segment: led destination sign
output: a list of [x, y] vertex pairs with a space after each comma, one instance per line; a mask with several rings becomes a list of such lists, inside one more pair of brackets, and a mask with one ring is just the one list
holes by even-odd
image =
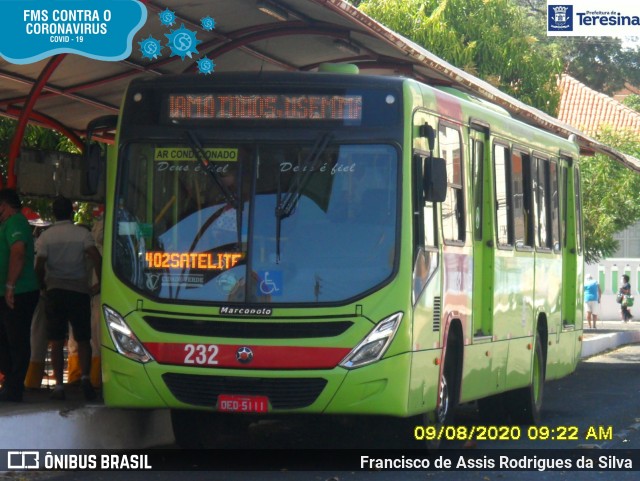
[[356, 95], [318, 95], [296, 94], [169, 94], [168, 99], [168, 111], [169, 119], [219, 119], [242, 120], [305, 120], [360, 121], [362, 117], [362, 96]]
[[211, 270], [228, 270], [235, 266], [243, 259], [243, 253], [219, 253], [215, 254], [209, 253], [177, 252], [166, 252], [150, 251], [145, 254], [145, 259], [148, 269], [167, 269], [171, 268], [178, 269]]

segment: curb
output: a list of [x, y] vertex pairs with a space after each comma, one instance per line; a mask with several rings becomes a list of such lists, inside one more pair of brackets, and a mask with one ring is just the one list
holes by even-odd
[[168, 410], [140, 410], [110, 409], [103, 406], [83, 406], [70, 409], [53, 409], [15, 413], [1, 415], [2, 425], [0, 432], [0, 449], [18, 449], [22, 448], [37, 449], [141, 449], [173, 444], [174, 439]]
[[640, 342], [640, 330], [627, 330], [625, 331], [621, 331], [597, 335], [584, 340], [583, 342], [581, 358], [584, 359], [599, 354], [608, 350], [613, 349], [622, 345]]

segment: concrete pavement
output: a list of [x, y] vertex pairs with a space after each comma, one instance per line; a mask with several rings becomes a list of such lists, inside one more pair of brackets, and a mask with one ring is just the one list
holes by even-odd
[[[49, 390], [26, 391], [24, 403], [0, 403], [0, 449], [139, 449], [173, 444], [174, 440], [168, 410], [142, 410], [108, 409], [100, 402], [85, 403], [79, 386], [66, 386], [67, 399], [63, 401], [53, 401], [49, 399]], [[582, 358], [586, 358], [626, 344], [640, 342], [640, 322], [599, 321], [596, 329], [584, 329]]]
[[586, 320], [584, 324], [584, 337], [582, 353], [582, 358], [590, 357], [623, 345], [640, 342], [640, 322], [634, 320], [627, 323], [617, 320], [613, 321], [598, 321], [596, 325], [597, 329], [588, 329]]

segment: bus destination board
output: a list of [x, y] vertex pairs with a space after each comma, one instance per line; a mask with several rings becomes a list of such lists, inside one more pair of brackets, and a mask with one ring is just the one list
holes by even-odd
[[208, 119], [249, 120], [273, 120], [344, 121], [359, 122], [362, 117], [362, 96], [358, 95], [266, 94], [260, 93], [250, 94], [168, 94], [168, 117], [172, 120], [183, 119], [190, 120]]

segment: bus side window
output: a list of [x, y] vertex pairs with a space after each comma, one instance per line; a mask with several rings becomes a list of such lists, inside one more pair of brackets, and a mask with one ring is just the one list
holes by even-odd
[[561, 246], [560, 235], [560, 203], [559, 188], [558, 167], [556, 161], [550, 161], [550, 180], [551, 214], [552, 236], [552, 242], [553, 250], [557, 252], [560, 251]]
[[460, 131], [447, 125], [440, 124], [438, 134], [440, 156], [446, 160], [447, 180], [447, 195], [445, 200], [442, 204], [442, 225], [445, 242], [454, 243], [465, 243], [465, 216], [463, 184], [463, 176], [462, 147]]
[[478, 241], [482, 241], [483, 237], [483, 231], [482, 227], [483, 223], [482, 213], [482, 209], [484, 173], [484, 142], [477, 140], [472, 140], [472, 171], [473, 193], [473, 224], [474, 240]]
[[415, 234], [415, 259], [413, 275], [413, 303], [417, 302], [425, 286], [438, 267], [438, 228], [436, 203], [424, 200], [422, 183], [424, 160], [428, 153], [416, 151], [414, 155], [414, 211], [416, 215]]
[[563, 200], [562, 208], [561, 227], [562, 237], [563, 241], [562, 242], [565, 247], [568, 247], [567, 229], [568, 209], [568, 191], [569, 183], [568, 170], [566, 166], [562, 166], [560, 172], [561, 176], [561, 180], [559, 184], [562, 186], [562, 202]]
[[576, 165], [574, 179], [575, 210], [576, 208], [576, 245], [577, 251], [580, 255], [582, 253], [583, 239], [582, 211], [581, 198], [581, 186], [580, 173]]
[[538, 158], [534, 158], [534, 164], [536, 167], [536, 181], [535, 198], [537, 218], [536, 247], [543, 249], [551, 249], [552, 245], [551, 210], [549, 178], [549, 160]]
[[515, 240], [516, 247], [533, 247], [534, 243], [533, 234], [533, 218], [534, 212], [532, 198], [533, 189], [531, 167], [531, 159], [528, 154], [514, 150], [511, 157], [511, 181], [513, 208], [513, 217]]
[[493, 151], [494, 160], [495, 192], [496, 225], [497, 233], [497, 242], [499, 246], [513, 246], [513, 224], [511, 218], [511, 202], [510, 187], [508, 165], [509, 153], [508, 148], [502, 145], [495, 144]]

